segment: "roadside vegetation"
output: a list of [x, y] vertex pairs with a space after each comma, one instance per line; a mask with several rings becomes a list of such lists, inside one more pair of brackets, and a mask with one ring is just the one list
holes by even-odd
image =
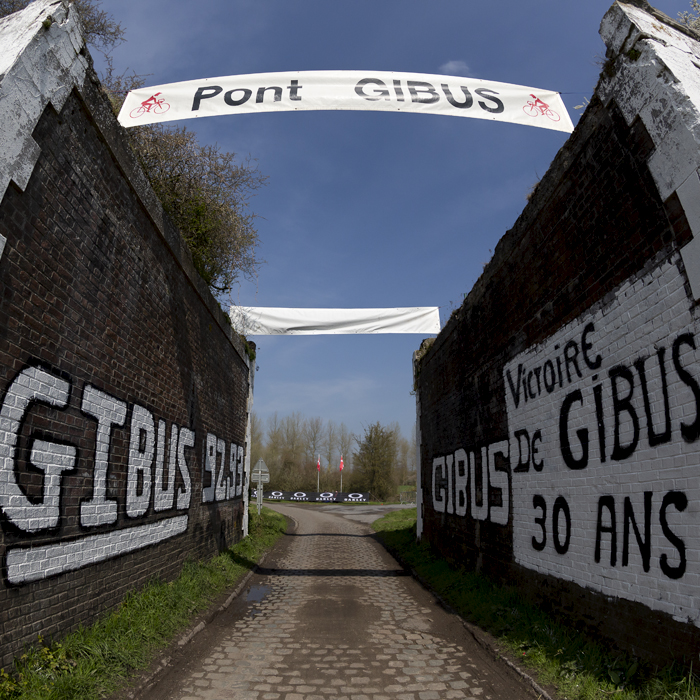
[[600, 700], [612, 698], [623, 700], [700, 700], [700, 679], [694, 672], [674, 667], [658, 668], [614, 651], [567, 626], [523, 599], [515, 588], [496, 586], [482, 575], [452, 567], [425, 543], [416, 543], [416, 509], [404, 509], [389, 513], [372, 525], [388, 549], [418, 574], [423, 581], [466, 620], [487, 631], [497, 639], [503, 653], [534, 674], [540, 684], [553, 686], [564, 700]]
[[237, 583], [287, 529], [284, 517], [264, 507], [259, 517], [251, 510], [249, 536], [207, 563], [187, 561], [180, 576], [171, 583], [155, 579], [140, 590], [127, 595], [117, 608], [90, 627], [81, 628], [58, 641], [43, 640], [16, 659], [14, 673], [0, 672], [0, 700], [92, 700], [106, 695], [127, 683], [130, 678], [149, 665], [159, 652], [188, 627], [196, 615], [207, 609], [216, 598]]

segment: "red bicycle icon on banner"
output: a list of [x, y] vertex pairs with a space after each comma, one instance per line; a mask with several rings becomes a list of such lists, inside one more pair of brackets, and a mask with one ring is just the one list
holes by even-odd
[[152, 112], [155, 114], [162, 114], [168, 111], [171, 105], [162, 98], [158, 99], [158, 96], [162, 94], [159, 92], [153, 95], [139, 105], [130, 112], [130, 117], [135, 119], [147, 113]]
[[547, 116], [551, 121], [557, 122], [560, 120], [560, 116], [545, 103], [533, 94], [531, 94], [533, 101], [528, 100], [527, 104], [523, 108], [524, 112], [531, 117], [536, 117], [542, 115]]

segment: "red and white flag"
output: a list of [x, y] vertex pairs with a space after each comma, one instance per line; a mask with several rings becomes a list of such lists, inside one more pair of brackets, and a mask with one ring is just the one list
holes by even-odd
[[340, 471], [342, 472], [344, 466], [343, 462], [343, 458], [341, 455], [340, 464]]
[[319, 456], [317, 463], [317, 471], [321, 472], [320, 471], [321, 467], [320, 462], [320, 458]]

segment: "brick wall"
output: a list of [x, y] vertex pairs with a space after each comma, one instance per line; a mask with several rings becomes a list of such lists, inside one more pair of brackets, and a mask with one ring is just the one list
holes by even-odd
[[700, 210], [700, 80], [697, 74], [700, 44], [676, 24], [645, 5], [615, 3], [602, 22], [601, 33], [608, 46], [608, 60], [590, 105], [513, 228], [504, 235], [482, 277], [416, 367], [419, 401], [422, 534], [448, 558], [520, 587], [524, 594], [625, 649], [655, 661], [692, 658], [700, 643], [700, 327], [697, 317]]
[[[26, 642], [68, 631], [115, 606], [126, 592], [154, 577], [174, 578], [187, 559], [206, 559], [241, 538], [247, 525], [246, 439], [250, 366], [245, 347], [195, 271], [179, 234], [168, 222], [128, 148], [90, 64], [74, 16], [61, 2], [41, 1], [0, 22], [1, 61], [0, 120], [3, 124], [0, 163], [0, 242], [5, 243], [0, 260], [0, 508], [2, 575], [0, 586], [0, 665], [6, 666]], [[47, 31], [41, 21], [50, 13], [55, 21]]]

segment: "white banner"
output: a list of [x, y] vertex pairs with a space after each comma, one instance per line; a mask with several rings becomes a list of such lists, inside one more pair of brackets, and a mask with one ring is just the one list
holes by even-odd
[[468, 117], [516, 123], [567, 132], [573, 132], [573, 126], [559, 93], [535, 88], [463, 77], [377, 71], [310, 71], [254, 74], [202, 79], [138, 89], [128, 94], [119, 116], [120, 123], [126, 127], [197, 117], [259, 112], [311, 110], [349, 110], [402, 111]]
[[338, 334], [401, 333], [419, 333], [436, 334], [440, 332], [439, 307], [382, 308], [378, 309], [335, 309], [252, 307], [231, 306], [230, 313], [233, 326], [242, 335], [305, 335]]

